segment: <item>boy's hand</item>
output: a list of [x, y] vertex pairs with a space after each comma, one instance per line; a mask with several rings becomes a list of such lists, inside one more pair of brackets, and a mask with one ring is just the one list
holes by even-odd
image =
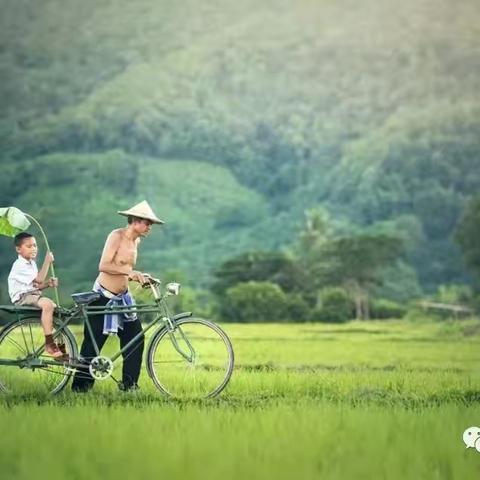
[[58, 278], [54, 277], [52, 277], [48, 279], [48, 286], [51, 287], [58, 287]]
[[48, 263], [53, 263], [54, 261], [54, 256], [52, 252], [50, 251], [46, 253], [45, 258], [45, 262]]

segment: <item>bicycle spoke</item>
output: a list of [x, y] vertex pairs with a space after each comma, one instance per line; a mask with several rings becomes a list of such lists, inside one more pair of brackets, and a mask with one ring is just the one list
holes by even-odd
[[33, 351], [35, 351], [35, 347], [33, 338], [33, 334], [31, 326], [31, 324], [29, 324], [30, 337], [31, 339]]
[[26, 351], [27, 355], [29, 353], [28, 348], [28, 347], [24, 331], [23, 326], [22, 324], [20, 327], [23, 338], [25, 343]]
[[13, 344], [21, 353], [26, 355], [26, 353], [22, 346], [12, 338], [8, 337], [7, 340]]

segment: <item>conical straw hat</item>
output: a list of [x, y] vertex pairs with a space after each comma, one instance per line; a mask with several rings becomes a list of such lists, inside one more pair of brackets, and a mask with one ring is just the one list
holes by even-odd
[[123, 211], [118, 211], [117, 213], [124, 216], [132, 216], [144, 219], [146, 219], [158, 224], [163, 224], [164, 222], [157, 217], [154, 213], [147, 201], [144, 200], [136, 205], [127, 210]]

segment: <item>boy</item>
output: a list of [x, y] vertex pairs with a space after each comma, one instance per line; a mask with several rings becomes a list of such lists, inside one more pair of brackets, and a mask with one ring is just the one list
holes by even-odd
[[48, 298], [41, 296], [41, 290], [50, 287], [54, 287], [58, 285], [57, 279], [52, 277], [45, 281], [47, 275], [49, 266], [54, 260], [52, 252], [47, 252], [42, 268], [38, 271], [37, 266], [34, 260], [37, 255], [37, 244], [34, 236], [26, 232], [21, 232], [14, 237], [14, 244], [19, 257], [13, 264], [8, 279], [8, 283], [9, 293], [12, 303], [19, 306], [33, 306], [41, 308], [41, 322], [45, 336], [45, 350], [47, 354], [54, 358], [58, 358], [63, 357], [63, 353], [55, 343], [53, 339], [53, 313], [56, 306], [54, 302]]

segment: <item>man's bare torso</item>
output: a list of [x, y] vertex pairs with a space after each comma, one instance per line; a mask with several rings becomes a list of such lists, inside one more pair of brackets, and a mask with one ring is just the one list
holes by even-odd
[[101, 286], [114, 293], [122, 293], [128, 289], [129, 276], [132, 272], [136, 263], [137, 255], [137, 248], [141, 238], [134, 239], [130, 238], [126, 235], [126, 228], [113, 230], [107, 238], [100, 262], [99, 269], [100, 273], [97, 279]]

